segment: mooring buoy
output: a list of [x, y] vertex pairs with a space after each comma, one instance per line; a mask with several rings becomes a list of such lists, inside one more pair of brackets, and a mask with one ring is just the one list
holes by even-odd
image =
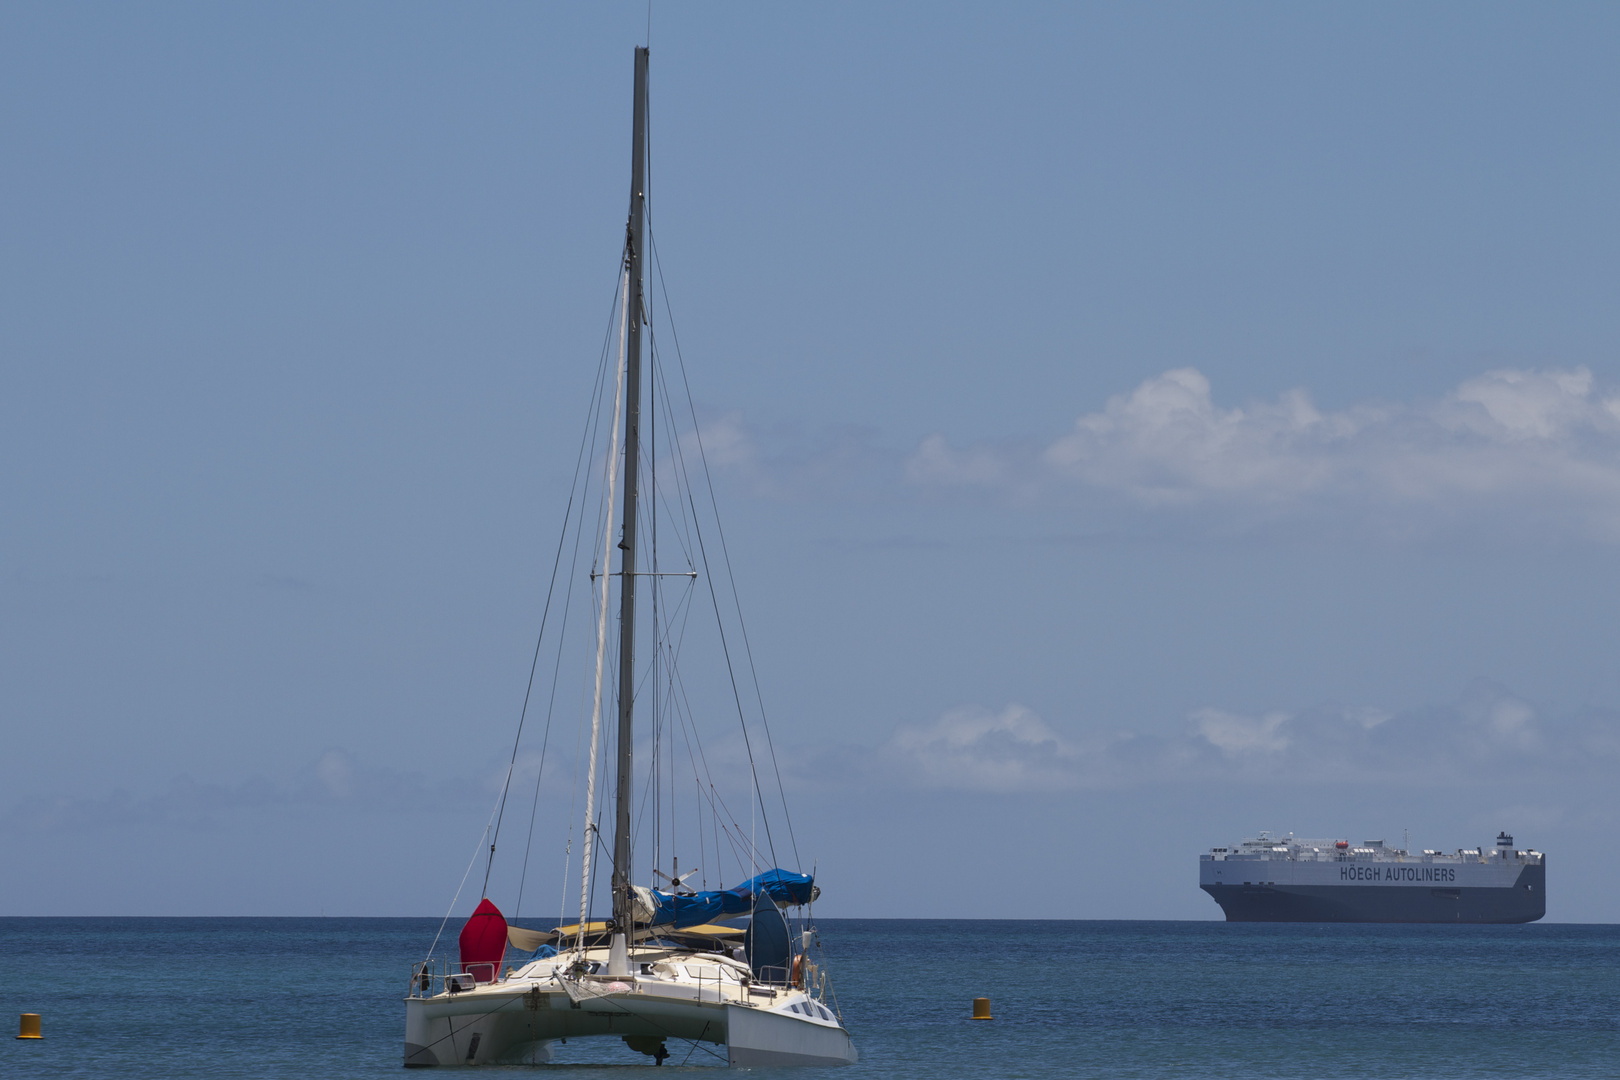
[[972, 1019], [979, 1020], [988, 1020], [992, 1019], [990, 1007], [990, 999], [987, 997], [978, 997], [973, 1000], [972, 1011]]
[[20, 1029], [16, 1039], [42, 1039], [40, 1013], [22, 1013], [20, 1019]]

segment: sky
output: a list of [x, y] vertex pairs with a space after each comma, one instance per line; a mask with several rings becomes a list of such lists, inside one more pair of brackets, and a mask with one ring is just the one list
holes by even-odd
[[[816, 868], [825, 917], [1219, 918], [1196, 884], [1196, 854], [1264, 830], [1447, 849], [1490, 843], [1499, 829], [1549, 854], [1549, 920], [1620, 922], [1620, 865], [1607, 855], [1620, 765], [1620, 129], [1620, 13], [1607, 6], [734, 5], [279, 5], [0, 3], [0, 914], [436, 915], [475, 902], [482, 866], [457, 893], [506, 776], [615, 288], [627, 188], [632, 47], [651, 41], [651, 209], [668, 307], [692, 390], [687, 447], [703, 439], [801, 865]], [[577, 849], [580, 661], [573, 653], [539, 799], [532, 795], [544, 730], [531, 712], [490, 893], [510, 914], [556, 914]], [[692, 685], [719, 774], [741, 776], [736, 719], [723, 685]], [[713, 641], [684, 659], [718, 679]]]

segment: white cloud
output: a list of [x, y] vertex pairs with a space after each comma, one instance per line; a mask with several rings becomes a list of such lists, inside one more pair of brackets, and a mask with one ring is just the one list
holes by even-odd
[[1280, 730], [1292, 717], [1284, 712], [1272, 712], [1260, 717], [1252, 718], [1211, 708], [1205, 708], [1194, 712], [1190, 718], [1199, 737], [1229, 756], [1259, 753], [1276, 753], [1287, 749], [1291, 738]]
[[1191, 367], [1161, 373], [1076, 420], [1071, 431], [1043, 445], [979, 444], [955, 448], [942, 433], [925, 437], [903, 466], [906, 480], [925, 491], [975, 490], [1014, 500], [1064, 491], [1108, 493], [1142, 509], [1243, 507], [1276, 513], [1313, 513], [1327, 507], [1371, 509], [1412, 521], [1426, 512], [1499, 511], [1536, 506], [1542, 519], [1555, 518], [1610, 539], [1620, 538], [1620, 397], [1601, 393], [1590, 371], [1494, 371], [1464, 382], [1438, 402], [1398, 405], [1364, 405], [1327, 413], [1317, 408], [1304, 390], [1289, 391], [1275, 400], [1226, 409], [1216, 404], [1207, 377]]
[[826, 497], [835, 493], [848, 498], [874, 483], [893, 485], [896, 456], [876, 447], [872, 431], [850, 425], [807, 433], [788, 426], [761, 430], [748, 422], [740, 410], [702, 417], [697, 431], [688, 430], [680, 436], [681, 450], [689, 468], [695, 467], [700, 451], [711, 468], [731, 474], [756, 496], [780, 499]]
[[1585, 428], [1613, 431], [1620, 425], [1620, 398], [1597, 399], [1593, 395], [1593, 378], [1590, 370], [1581, 367], [1572, 371], [1531, 372], [1511, 370], [1495, 371], [1465, 382], [1444, 401], [1439, 417], [1446, 426], [1469, 429], [1491, 438], [1517, 441], [1534, 439], [1553, 440], [1564, 438]]
[[760, 454], [752, 432], [746, 425], [741, 412], [735, 410], [715, 417], [702, 424], [698, 434], [689, 432], [683, 441], [683, 447], [695, 454], [700, 450], [711, 466], [734, 469], [754, 470], [758, 465]]
[[885, 748], [885, 758], [898, 761], [923, 786], [994, 792], [1010, 792], [1070, 787], [1075, 783], [1079, 751], [1059, 738], [1036, 713], [1015, 703], [995, 713], [973, 705], [948, 711], [931, 725], [899, 728]]
[[1102, 412], [1080, 416], [1071, 433], [1046, 446], [1040, 461], [1057, 473], [1091, 485], [1129, 490], [1146, 502], [1180, 502], [1210, 494], [1241, 494], [1268, 499], [1282, 498], [1317, 488], [1330, 480], [1331, 462], [1322, 450], [1354, 433], [1354, 424], [1346, 417], [1324, 417], [1301, 390], [1285, 394], [1276, 403], [1226, 410], [1213, 405], [1209, 381], [1197, 370], [1184, 367], [1146, 381], [1129, 395], [1113, 398]]
[[1369, 731], [1393, 719], [1395, 714], [1387, 710], [1373, 706], [1356, 706], [1344, 710], [1343, 714], [1346, 720], [1358, 724], [1365, 730]]
[[1493, 746], [1522, 751], [1536, 749], [1540, 741], [1535, 712], [1527, 703], [1488, 684], [1483, 683], [1471, 690], [1458, 709], [1475, 733], [1477, 749], [1488, 749]]
[[1381, 783], [1494, 787], [1532, 777], [1559, 782], [1581, 778], [1607, 784], [1620, 761], [1620, 717], [1591, 709], [1555, 722], [1543, 721], [1532, 707], [1501, 686], [1482, 680], [1473, 685], [1451, 706], [1402, 712], [1371, 706], [1273, 710], [1251, 715], [1210, 706], [1192, 711], [1182, 729], [1165, 734], [1135, 733], [1078, 725], [1065, 730], [1015, 703], [997, 712], [971, 705], [948, 711], [931, 724], [899, 727], [874, 760], [848, 754], [850, 774], [863, 777], [876, 767], [921, 788], [1010, 793], [1228, 780], [1290, 784]]
[[316, 773], [327, 794], [335, 798], [348, 798], [354, 793], [354, 763], [347, 753], [338, 749], [330, 749], [324, 753], [315, 766]]
[[994, 448], [979, 446], [959, 451], [951, 449], [942, 433], [926, 437], [916, 451], [905, 463], [905, 479], [918, 484], [1001, 485], [1009, 479], [1012, 467], [1011, 456]]

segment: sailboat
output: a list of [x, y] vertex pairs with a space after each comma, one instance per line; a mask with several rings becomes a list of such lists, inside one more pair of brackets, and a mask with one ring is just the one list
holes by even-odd
[[[644, 444], [642, 330], [648, 318], [644, 301], [644, 239], [647, 231], [648, 49], [635, 49], [631, 199], [616, 303], [618, 360], [614, 370], [603, 529], [590, 583], [595, 619], [595, 662], [577, 921], [541, 930], [511, 925], [486, 893], [458, 935], [458, 958], [430, 956], [413, 967], [406, 1000], [405, 1066], [458, 1066], [551, 1061], [556, 1044], [572, 1039], [618, 1040], [660, 1065], [676, 1052], [713, 1054], [733, 1066], [823, 1066], [853, 1063], [858, 1058], [818, 954], [819, 934], [802, 915], [819, 893], [812, 875], [770, 866], [731, 888], [692, 889], [692, 872], [652, 870], [664, 888], [632, 882], [638, 578], [658, 578], [656, 559], [637, 559]], [[617, 727], [611, 874], [611, 917], [592, 920], [593, 855], [598, 847], [597, 783], [606, 667], [617, 662]], [[606, 649], [613, 578], [618, 582], [618, 646], [615, 658]], [[622, 510], [615, 521], [615, 489], [622, 482]], [[612, 552], [618, 551], [618, 571], [609, 572]], [[757, 770], [753, 796], [759, 807]]]

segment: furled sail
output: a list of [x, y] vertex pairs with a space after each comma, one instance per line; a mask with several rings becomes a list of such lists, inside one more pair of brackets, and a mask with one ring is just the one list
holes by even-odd
[[808, 904], [819, 895], [812, 876], [779, 869], [771, 869], [730, 889], [682, 895], [635, 886], [635, 916], [638, 923], [658, 928], [677, 929], [702, 925], [720, 919], [749, 914], [753, 909], [756, 896], [767, 898], [781, 907]]
[[460, 965], [464, 971], [472, 974], [476, 982], [493, 982], [498, 978], [508, 940], [508, 925], [499, 909], [488, 899], [484, 897], [459, 934]]

